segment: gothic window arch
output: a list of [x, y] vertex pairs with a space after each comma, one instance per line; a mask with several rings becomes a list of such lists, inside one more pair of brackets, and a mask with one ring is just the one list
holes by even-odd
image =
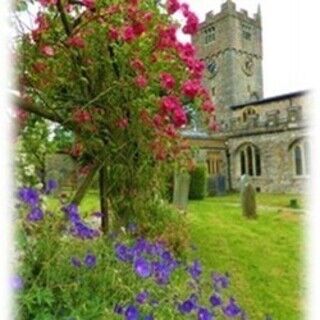
[[294, 172], [295, 176], [306, 176], [310, 174], [310, 147], [309, 143], [306, 139], [302, 138], [301, 138], [297, 140], [289, 147], [290, 152], [292, 153], [293, 161]]
[[251, 144], [245, 144], [239, 149], [238, 153], [238, 157], [240, 170], [240, 174], [242, 175], [257, 176], [261, 176], [261, 156], [260, 151], [255, 145]]

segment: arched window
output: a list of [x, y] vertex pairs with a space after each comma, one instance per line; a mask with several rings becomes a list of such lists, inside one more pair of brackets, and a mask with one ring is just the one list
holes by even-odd
[[304, 139], [300, 139], [293, 144], [292, 144], [290, 148], [293, 155], [294, 172], [296, 176], [302, 176], [309, 175], [310, 173], [310, 151], [309, 142]]
[[243, 175], [246, 174], [250, 176], [261, 176], [261, 158], [259, 149], [255, 146], [251, 144], [246, 144], [246, 145], [242, 147], [239, 151], [240, 172], [242, 176]]
[[215, 27], [209, 27], [209, 28], [205, 30], [205, 44], [207, 44], [213, 42], [215, 39]]
[[296, 175], [301, 176], [299, 175], [303, 175], [302, 157], [301, 147], [298, 144], [294, 149], [295, 163], [295, 167]]

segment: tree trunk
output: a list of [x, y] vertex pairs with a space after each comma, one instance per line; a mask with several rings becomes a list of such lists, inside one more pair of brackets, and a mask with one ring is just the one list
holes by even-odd
[[79, 205], [84, 197], [88, 189], [91, 185], [95, 175], [98, 170], [100, 166], [100, 164], [95, 164], [93, 168], [90, 171], [78, 189], [72, 200], [72, 203]]
[[99, 179], [100, 199], [100, 210], [102, 215], [101, 222], [101, 227], [104, 234], [106, 234], [109, 230], [109, 220], [108, 211], [107, 182], [107, 169], [106, 165], [103, 165], [100, 170], [99, 173]]

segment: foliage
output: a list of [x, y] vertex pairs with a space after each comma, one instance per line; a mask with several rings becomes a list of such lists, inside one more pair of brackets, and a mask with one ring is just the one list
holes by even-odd
[[256, 198], [256, 194], [253, 186], [249, 182], [244, 188], [241, 195], [242, 211], [244, 217], [249, 218], [257, 218]]
[[[31, 188], [24, 188], [19, 191], [20, 205], [20, 216], [17, 223], [18, 258], [19, 262], [18, 275], [14, 278], [18, 305], [17, 315], [22, 319], [103, 319], [178, 319], [193, 318], [196, 313], [199, 319], [212, 320], [214, 313], [218, 319], [227, 319], [242, 316], [246, 316], [233, 297], [228, 299], [230, 276], [213, 272], [209, 281], [199, 260], [194, 259], [194, 253], [190, 253], [191, 262], [176, 258], [160, 241], [149, 241], [145, 239], [132, 240], [122, 235], [110, 234], [108, 238], [100, 237], [95, 228], [89, 228], [79, 215], [77, 207], [73, 205], [64, 206], [63, 211], [51, 213], [43, 210], [44, 196]], [[29, 214], [38, 208], [43, 215]], [[127, 228], [128, 232], [136, 232], [131, 228]]]
[[49, 125], [47, 121], [37, 116], [31, 115], [26, 120], [26, 122], [22, 128], [20, 128], [20, 138], [16, 146], [17, 161], [16, 162], [16, 180], [18, 185], [28, 185], [33, 186], [41, 184], [44, 185], [47, 178], [46, 175], [46, 157], [56, 151], [54, 142], [49, 137], [50, 134]]
[[189, 196], [190, 199], [200, 200], [205, 198], [207, 191], [207, 167], [203, 164], [198, 164], [195, 169], [191, 172], [191, 178]]
[[[205, 66], [203, 62], [197, 59], [195, 49], [190, 43], [184, 44], [179, 42], [176, 35], [180, 27], [172, 17], [175, 12], [181, 11], [186, 21], [182, 29], [185, 34], [194, 35], [198, 28], [198, 19], [188, 6], [169, 0], [165, 5], [157, 1], [89, 0], [70, 3], [65, 0], [41, 0], [39, 10], [31, 31], [21, 30], [21, 21], [17, 21], [17, 28], [20, 32], [16, 44], [18, 60], [16, 69], [20, 92], [23, 99], [20, 107], [56, 122], [74, 133], [73, 147], [68, 152], [85, 166], [103, 166], [107, 176], [104, 180], [106, 197], [118, 213], [121, 220], [130, 218], [129, 214], [136, 211], [136, 199], [140, 199], [140, 205], [156, 195], [162, 187], [159, 177], [163, 171], [165, 163], [172, 165], [177, 162], [182, 166], [187, 166], [192, 156], [187, 143], [181, 136], [179, 130], [187, 125], [193, 110], [200, 110], [205, 121], [215, 130], [214, 106], [206, 89], [202, 86], [201, 81]], [[25, 5], [34, 1], [18, 1], [19, 10], [23, 10]]]

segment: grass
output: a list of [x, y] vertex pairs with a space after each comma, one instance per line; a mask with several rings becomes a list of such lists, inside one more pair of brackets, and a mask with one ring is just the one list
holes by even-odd
[[[189, 214], [191, 225], [191, 238], [198, 248], [198, 254], [206, 268], [222, 272], [229, 271], [232, 277], [233, 292], [253, 320], [262, 319], [266, 313], [273, 315], [276, 320], [289, 320], [302, 319], [302, 291], [300, 279], [302, 270], [302, 247], [303, 243], [302, 234], [303, 216], [293, 212], [286, 208], [292, 196], [259, 194], [257, 202], [262, 206], [258, 210], [259, 218], [255, 221], [245, 220], [241, 215], [241, 208], [234, 205], [239, 203], [239, 195], [233, 195], [222, 197], [208, 198], [202, 201], [194, 201], [189, 203]], [[280, 213], [278, 207], [282, 207]]]

